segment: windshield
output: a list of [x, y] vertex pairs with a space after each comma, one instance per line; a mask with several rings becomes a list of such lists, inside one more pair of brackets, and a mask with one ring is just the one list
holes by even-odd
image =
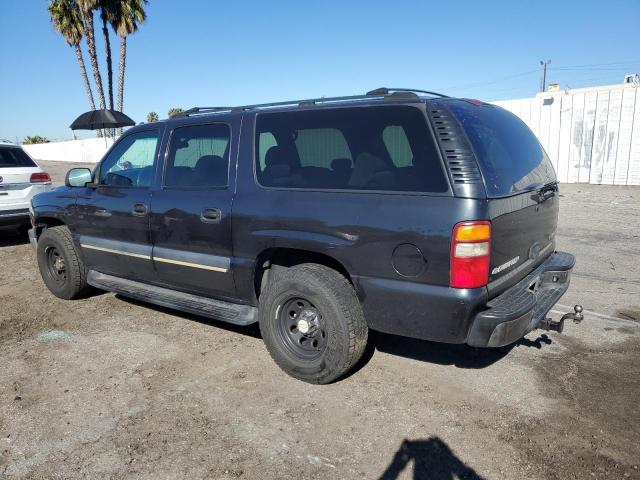
[[479, 105], [463, 100], [450, 101], [447, 105], [463, 127], [471, 143], [479, 162], [479, 166], [484, 178], [488, 197], [506, 196], [536, 188], [556, 181], [555, 172], [546, 153], [533, 133], [517, 116], [497, 106], [486, 104]]
[[13, 147], [0, 147], [0, 168], [30, 167], [35, 167], [36, 165], [30, 158], [21, 148]]

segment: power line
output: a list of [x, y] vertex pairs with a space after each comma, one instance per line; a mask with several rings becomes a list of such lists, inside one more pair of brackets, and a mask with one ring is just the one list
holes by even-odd
[[507, 80], [524, 76], [540, 72], [537, 68], [536, 70], [527, 71], [512, 75], [497, 78], [492, 80], [459, 85], [444, 87], [439, 88], [442, 89], [447, 90], [451, 89], [472, 87], [479, 86], [489, 85], [501, 82]]
[[[625, 70], [631, 68], [635, 68], [632, 66], [622, 66], [618, 67], [610, 67], [588, 68], [578, 68], [556, 67], [549, 67], [550, 70], [557, 71], [568, 71], [585, 72], [608, 71], [618, 71]], [[640, 67], [640, 64], [637, 65]]]
[[635, 64], [640, 63], [640, 60], [632, 60], [628, 61], [618, 62], [605, 63], [595, 64], [573, 65], [554, 67], [555, 68], [583, 68], [594, 67], [609, 66], [618, 65]]

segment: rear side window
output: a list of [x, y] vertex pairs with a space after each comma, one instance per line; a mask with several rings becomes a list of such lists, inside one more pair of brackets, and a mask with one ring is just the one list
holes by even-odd
[[488, 197], [500, 197], [530, 190], [542, 185], [556, 181], [555, 171], [546, 153], [533, 133], [517, 116], [499, 107], [491, 105], [477, 105], [464, 101], [452, 101], [447, 105], [466, 131], [479, 162], [479, 166], [484, 178]]
[[390, 106], [354, 107], [266, 113], [258, 114], [256, 121], [256, 171], [259, 184], [269, 187], [350, 190], [407, 191], [430, 193], [448, 192], [448, 184], [423, 112], [413, 106]]
[[30, 167], [36, 167], [36, 165], [26, 153], [21, 148], [9, 147], [10, 148], [0, 147], [0, 168]]
[[184, 188], [194, 187], [207, 188], [226, 187], [228, 183], [230, 128], [225, 124], [207, 124], [181, 127], [177, 128], [173, 131], [165, 175], [165, 186], [169, 187]]

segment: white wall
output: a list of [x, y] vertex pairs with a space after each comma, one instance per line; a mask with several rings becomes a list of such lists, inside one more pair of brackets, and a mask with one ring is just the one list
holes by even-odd
[[113, 142], [113, 139], [107, 139], [105, 144], [105, 138], [92, 138], [88, 139], [58, 142], [52, 142], [43, 144], [23, 145], [28, 154], [37, 160], [45, 160], [58, 161], [94, 163], [99, 161]]
[[542, 93], [533, 98], [519, 99], [491, 102], [510, 111], [521, 118], [534, 132], [549, 155], [561, 182], [626, 185], [640, 185], [640, 88], [632, 84], [621, 84], [608, 86]]

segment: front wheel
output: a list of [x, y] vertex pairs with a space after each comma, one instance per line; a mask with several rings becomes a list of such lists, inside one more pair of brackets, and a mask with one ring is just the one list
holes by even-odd
[[287, 373], [296, 378], [310, 383], [325, 384], [336, 380], [348, 372], [362, 356], [367, 343], [368, 331], [360, 303], [351, 284], [337, 271], [318, 264], [303, 264], [286, 269], [279, 269], [273, 273], [260, 297], [259, 318], [261, 332], [267, 348], [274, 361]]
[[74, 245], [71, 233], [67, 226], [58, 226], [45, 229], [38, 239], [37, 252], [38, 266], [43, 280], [50, 291], [57, 297], [68, 300], [79, 298], [88, 292], [90, 288], [86, 282], [87, 270]]

